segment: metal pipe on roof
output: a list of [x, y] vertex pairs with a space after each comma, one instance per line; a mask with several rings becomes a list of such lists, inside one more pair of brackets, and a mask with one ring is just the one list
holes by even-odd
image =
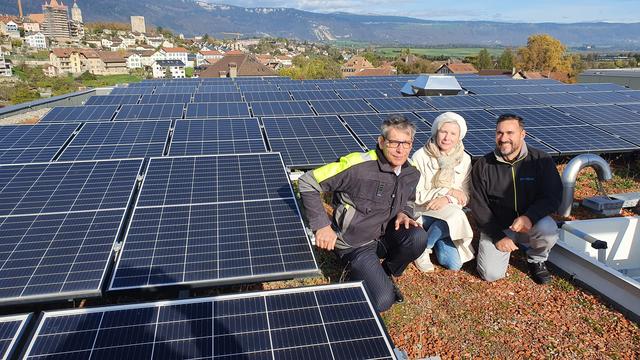
[[609, 164], [600, 156], [593, 154], [582, 154], [575, 157], [568, 163], [563, 172], [562, 176], [563, 192], [562, 201], [558, 211], [559, 215], [566, 217], [570, 215], [573, 203], [576, 182], [578, 174], [582, 169], [589, 166], [595, 169], [599, 180], [610, 180], [612, 177], [612, 173]]

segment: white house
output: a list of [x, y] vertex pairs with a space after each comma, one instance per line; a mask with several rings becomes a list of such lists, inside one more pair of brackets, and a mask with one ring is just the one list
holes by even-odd
[[20, 34], [18, 25], [14, 21], [10, 21], [6, 23], [6, 31], [10, 38], [20, 38]]
[[112, 46], [113, 42], [111, 39], [106, 38], [102, 38], [101, 41], [101, 46], [104, 48], [110, 48]]
[[127, 68], [130, 69], [142, 68], [142, 60], [140, 54], [134, 53], [128, 53], [124, 56], [127, 61]]
[[178, 60], [156, 60], [153, 65], [152, 69], [154, 78], [165, 78], [166, 73], [168, 68], [171, 73], [171, 78], [185, 78], [185, 65], [182, 61]]
[[11, 62], [5, 60], [4, 55], [4, 54], [0, 52], [0, 76], [3, 77], [8, 77], [12, 76], [12, 67]]
[[188, 58], [188, 54], [189, 54], [188, 50], [182, 47], [170, 47], [168, 48], [163, 48], [159, 51], [163, 56], [163, 60], [179, 60], [183, 62], [183, 64], [188, 64], [189, 59]]
[[196, 62], [197, 66], [201, 66], [201, 65], [209, 63], [213, 63], [218, 60], [224, 57], [224, 53], [221, 52], [216, 50], [200, 50], [196, 55]]
[[47, 44], [45, 35], [40, 32], [37, 33], [28, 35], [25, 37], [25, 41], [26, 45], [32, 48], [39, 49], [45, 49], [47, 48]]

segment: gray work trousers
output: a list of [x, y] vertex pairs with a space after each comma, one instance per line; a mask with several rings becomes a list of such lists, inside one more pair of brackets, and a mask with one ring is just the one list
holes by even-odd
[[[505, 235], [514, 241], [517, 245], [526, 247], [527, 261], [533, 263], [546, 261], [550, 251], [557, 241], [558, 237], [557, 225], [551, 217], [547, 216], [538, 221], [528, 233], [516, 233], [508, 229], [504, 230]], [[497, 249], [491, 238], [486, 233], [481, 233], [479, 243], [477, 258], [477, 270], [481, 278], [487, 281], [494, 281], [505, 277], [510, 257], [510, 252], [503, 252]]]

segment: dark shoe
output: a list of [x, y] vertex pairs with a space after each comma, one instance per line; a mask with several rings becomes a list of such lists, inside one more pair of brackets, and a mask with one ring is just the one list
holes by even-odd
[[536, 263], [528, 263], [530, 275], [534, 281], [538, 284], [546, 284], [550, 282], [552, 278], [546, 266], [545, 262], [540, 262]]
[[400, 289], [395, 282], [392, 276], [388, 276], [391, 281], [393, 286], [393, 290], [395, 297], [395, 303], [403, 303], [404, 301], [404, 297]]

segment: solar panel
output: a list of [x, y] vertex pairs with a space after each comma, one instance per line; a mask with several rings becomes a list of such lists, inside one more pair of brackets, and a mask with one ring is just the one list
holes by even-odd
[[620, 93], [622, 93], [625, 95], [639, 100], [640, 103], [640, 91], [636, 90], [629, 90], [627, 91], [620, 91]]
[[132, 87], [120, 88], [116, 87], [111, 91], [110, 95], [139, 95], [150, 94], [154, 91], [154, 87]]
[[31, 317], [31, 314], [24, 314], [22, 315], [16, 315], [0, 317], [0, 359], [11, 359], [13, 354], [16, 352], [16, 347], [19, 340], [25, 331], [26, 326]]
[[506, 107], [513, 107], [540, 106], [541, 104], [528, 98], [527, 96], [520, 94], [500, 94], [496, 95], [474, 95], [475, 98], [491, 107], [495, 108]]
[[586, 88], [590, 90], [597, 91], [616, 91], [628, 89], [626, 87], [618, 84], [610, 83], [583, 83], [579, 85], [581, 85]]
[[572, 94], [584, 100], [594, 104], [621, 104], [639, 102], [640, 100], [627, 96], [624, 92], [602, 91], [595, 91], [593, 92], [583, 92]]
[[569, 84], [559, 83], [557, 84], [549, 84], [545, 85], [547, 92], [565, 92], [569, 93], [580, 92], [589, 92], [593, 90], [582, 84]]
[[250, 117], [249, 109], [246, 103], [242, 102], [228, 102], [226, 103], [196, 103], [188, 104], [185, 118], [190, 118], [194, 119], [201, 118], [215, 118], [219, 117], [224, 118], [229, 118]]
[[66, 143], [78, 126], [77, 124], [44, 124], [40, 125], [28, 125], [0, 126], [0, 164], [13, 164], [35, 162], [44, 162], [52, 160], [62, 146]]
[[321, 90], [330, 90], [349, 89], [355, 89], [355, 87], [353, 83], [347, 82], [333, 82], [331, 83], [321, 83], [317, 84], [317, 87]]
[[377, 111], [382, 112], [408, 111], [417, 110], [433, 110], [435, 109], [423, 101], [416, 97], [404, 97], [402, 98], [380, 98], [366, 99]]
[[567, 105], [588, 104], [593, 103], [579, 97], [574, 94], [564, 93], [541, 93], [539, 94], [526, 94], [530, 99], [544, 105]]
[[404, 83], [400, 83], [392, 81], [373, 81], [369, 82], [365, 82], [356, 84], [357, 89], [381, 89], [390, 91], [394, 90], [400, 92], [401, 88], [403, 87]]
[[247, 102], [272, 101], [291, 101], [291, 95], [286, 91], [266, 91], [264, 92], [245, 92], [244, 95]]
[[142, 165], [142, 160], [132, 160], [62, 163], [46, 163], [27, 165], [9, 165], [0, 167], [0, 183], [5, 184], [0, 191], [0, 232], [2, 236], [0, 279], [0, 304], [23, 303], [33, 301], [82, 298], [100, 295], [103, 278], [112, 255], [112, 249], [117, 238]]
[[616, 124], [609, 124], [597, 125], [596, 127], [612, 134], [619, 137], [624, 140], [636, 145], [640, 145], [640, 122], [634, 122], [636, 123]]
[[292, 168], [310, 168], [325, 164], [336, 160], [341, 156], [354, 152], [362, 152], [362, 148], [339, 120], [337, 116], [313, 116], [311, 117], [295, 117], [263, 118], [267, 139], [272, 151], [280, 152], [286, 165]]
[[[488, 129], [495, 130], [497, 117], [494, 115], [484, 110], [457, 110], [455, 112], [463, 117], [466, 122], [468, 130], [472, 131], [473, 130]], [[416, 112], [416, 114], [426, 120], [431, 126], [436, 117], [443, 113], [440, 111], [429, 111], [427, 112]]]
[[234, 85], [203, 85], [198, 89], [198, 93], [226, 93], [239, 92], [238, 88]]
[[178, 93], [176, 94], [166, 94], [148, 95], [144, 95], [141, 100], [139, 104], [174, 104], [181, 103], [185, 104], [191, 102], [191, 93]]
[[625, 104], [620, 106], [622, 107], [629, 110], [633, 111], [637, 113], [640, 113], [640, 104]]
[[123, 105], [115, 118], [115, 121], [119, 121], [126, 120], [124, 121], [139, 120], [156, 120], [181, 118], [184, 107], [184, 103], [176, 103], [172, 104], [149, 104], [127, 105]]
[[523, 118], [527, 129], [535, 127], [554, 127], [572, 125], [583, 125], [584, 123], [577, 119], [571, 117], [553, 108], [547, 107], [539, 107], [537, 108], [514, 108], [494, 109], [490, 109], [491, 112], [497, 116], [504, 114], [515, 114]]
[[317, 84], [311, 83], [295, 82], [293, 83], [282, 83], [278, 84], [278, 85], [281, 90], [304, 91], [310, 91], [321, 90], [315, 85]]
[[598, 105], [594, 106], [582, 106], [560, 107], [555, 108], [559, 110], [592, 125], [607, 124], [640, 123], [640, 114], [634, 112], [624, 108], [614, 105]]
[[207, 102], [242, 102], [242, 94], [238, 92], [231, 92], [227, 93], [223, 92], [219, 92], [217, 93], [196, 93], [194, 96], [194, 101], [192, 101], [196, 103]]
[[[391, 114], [368, 113], [370, 114], [341, 115], [342, 118], [353, 131], [357, 134], [371, 134], [377, 136], [380, 134], [381, 129], [381, 125]], [[430, 132], [430, 126], [422, 121], [414, 113], [398, 113], [415, 124], [418, 132]]]
[[233, 154], [255, 152], [265, 152], [266, 148], [257, 119], [249, 118], [245, 119], [217, 119], [195, 120], [179, 120], [176, 124], [169, 153], [170, 156], [191, 155], [202, 155]]
[[291, 91], [292, 97], [293, 95], [294, 100], [322, 100], [337, 99], [341, 99], [336, 92], [332, 90], [321, 90], [319, 91]]
[[262, 92], [281, 91], [281, 89], [275, 84], [268, 84], [264, 82], [259, 82], [261, 83], [253, 83], [247, 84], [243, 83], [239, 84], [240, 91], [244, 93], [253, 92]]
[[318, 114], [348, 114], [367, 113], [375, 110], [363, 99], [352, 99], [344, 100], [341, 99], [337, 100], [314, 100], [309, 102]]
[[463, 95], [459, 96], [429, 96], [421, 98], [438, 110], [449, 110], [472, 109], [481, 109], [487, 105], [479, 101], [475, 97], [471, 96], [466, 96]]
[[130, 358], [145, 359], [165, 358], [170, 359], [361, 359], [395, 359], [392, 344], [361, 283], [341, 284], [240, 294], [205, 298], [49, 312], [45, 312], [25, 353], [25, 359], [56, 358], [69, 358], [70, 354], [77, 359], [95, 358], [106, 359]]
[[[340, 96], [340, 97], [344, 99], [371, 98], [380, 98], [385, 96], [383, 92], [379, 90], [375, 89], [367, 89], [345, 90], [341, 89], [336, 91]], [[398, 93], [398, 97], [401, 97], [401, 94]]]
[[[463, 141], [465, 147], [465, 151], [473, 157], [480, 157], [494, 150], [496, 146], [495, 139], [496, 133], [495, 129], [486, 129], [480, 130], [468, 131]], [[529, 136], [525, 138], [525, 140], [528, 146], [531, 146], [543, 151], [553, 156], [559, 155], [557, 151]], [[527, 128], [527, 134], [529, 134], [529, 130]]]
[[137, 103], [140, 98], [140, 95], [114, 95], [96, 96], [92, 96], [86, 101], [85, 105], [112, 105], [129, 104], [133, 104]]
[[312, 110], [306, 101], [274, 101], [272, 102], [256, 102], [250, 104], [253, 112], [254, 116], [273, 116], [296, 115], [314, 115]]
[[591, 125], [577, 125], [552, 128], [542, 128], [528, 129], [528, 133], [548, 145], [556, 149], [562, 154], [566, 155], [580, 153], [603, 152], [609, 152], [637, 150], [638, 147]]
[[176, 285], [204, 286], [283, 279], [299, 276], [317, 275], [318, 271], [300, 216], [296, 201], [280, 156], [276, 153], [185, 157], [151, 158], [110, 287], [111, 290]]
[[158, 95], [159, 94], [192, 94], [196, 92], [197, 88], [196, 86], [168, 86], [164, 87], [157, 87], [154, 93], [154, 94]]
[[110, 121], [118, 108], [118, 105], [96, 105], [94, 106], [80, 106], [60, 107], [56, 107], [50, 110], [40, 121], [40, 123], [55, 122], [78, 122], [101, 121]]
[[146, 158], [156, 156], [162, 156], [172, 121], [161, 121], [93, 123], [86, 124], [60, 156], [59, 160], [63, 161], [129, 158]]

